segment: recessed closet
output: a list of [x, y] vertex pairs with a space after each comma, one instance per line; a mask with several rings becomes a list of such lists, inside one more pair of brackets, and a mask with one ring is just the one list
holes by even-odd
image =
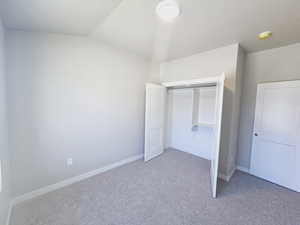
[[164, 150], [169, 147], [193, 154], [211, 161], [211, 186], [212, 196], [216, 197], [220, 147], [222, 116], [224, 84], [225, 75], [221, 76], [195, 80], [172, 82], [157, 84], [146, 84], [146, 91], [145, 128], [145, 154], [144, 159], [147, 161], [162, 154]]
[[205, 87], [201, 87], [173, 88], [167, 91], [167, 101], [166, 134], [166, 147], [174, 148], [206, 159], [211, 160], [211, 153], [213, 148], [214, 140], [215, 113], [216, 95], [216, 86], [211, 86]]

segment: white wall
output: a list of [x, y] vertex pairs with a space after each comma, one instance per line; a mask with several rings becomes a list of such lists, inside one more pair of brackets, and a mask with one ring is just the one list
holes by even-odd
[[240, 124], [239, 149], [238, 160], [238, 165], [249, 168], [250, 164], [252, 140], [254, 120], [254, 116], [256, 99], [257, 84], [263, 82], [282, 81], [300, 79], [300, 43], [288, 46], [249, 54], [246, 57], [245, 73], [243, 85], [242, 98], [242, 102]]
[[5, 59], [4, 36], [4, 28], [0, 18], [0, 158], [2, 166], [2, 191], [0, 194], [0, 224], [4, 225], [7, 217], [9, 203], [10, 197], [10, 185], [9, 156], [7, 138], [7, 129], [6, 106], [6, 99], [5, 72]]
[[184, 80], [201, 78], [202, 77], [215, 76], [219, 75], [224, 72], [226, 72], [227, 77], [227, 82], [231, 82], [227, 86], [235, 81], [236, 60], [237, 54], [238, 44], [232, 45], [197, 54], [191, 56], [170, 61], [161, 64], [161, 81], [163, 82]]
[[232, 171], [236, 168], [237, 164], [238, 146], [240, 133], [239, 132], [239, 128], [241, 105], [241, 99], [243, 87], [244, 72], [245, 66], [245, 52], [239, 45], [236, 63], [236, 70], [235, 91], [235, 96], [233, 106], [232, 117], [231, 134], [232, 140], [230, 143], [229, 150], [230, 148], [231, 152], [228, 157], [228, 171]]
[[[130, 53], [115, 49], [100, 42], [88, 38], [63, 35], [11, 31], [7, 33], [8, 73], [9, 129], [12, 158], [12, 171], [13, 197], [36, 189], [101, 167], [106, 165], [143, 152], [144, 116], [144, 97], [145, 83], [149, 75], [148, 62]], [[68, 168], [65, 161], [69, 157], [73, 158], [73, 166]]]
[[163, 63], [161, 66], [161, 81], [164, 82], [173, 81], [194, 79], [211, 76], [217, 76], [224, 72], [226, 73], [225, 89], [224, 96], [224, 104], [223, 115], [221, 148], [220, 159], [220, 169], [223, 174], [229, 174], [234, 166], [236, 157], [237, 147], [237, 126], [239, 119], [238, 115], [239, 111], [239, 101], [235, 98], [238, 98], [237, 77], [238, 54], [240, 48], [238, 44], [231, 45], [210, 51], [171, 61]]
[[196, 129], [192, 129], [193, 127], [194, 94], [192, 87], [187, 89], [176, 89], [168, 91], [168, 114], [167, 118], [168, 122], [167, 131], [167, 147], [173, 148], [196, 155], [203, 158], [210, 160], [212, 153], [214, 141], [213, 128], [209, 127], [200, 126]]
[[149, 71], [149, 82], [156, 83], [161, 83], [160, 76], [160, 63], [156, 61], [151, 60], [153, 61], [150, 62]]

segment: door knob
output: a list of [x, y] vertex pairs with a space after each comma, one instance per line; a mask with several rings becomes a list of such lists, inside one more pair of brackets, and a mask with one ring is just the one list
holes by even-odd
[[258, 136], [258, 133], [254, 133], [255, 136]]

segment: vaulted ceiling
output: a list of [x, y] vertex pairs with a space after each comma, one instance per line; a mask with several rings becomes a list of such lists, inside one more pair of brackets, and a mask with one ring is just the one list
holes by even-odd
[[[61, 33], [79, 35], [86, 35], [103, 40], [115, 46], [128, 49], [148, 58], [171, 59], [185, 56], [239, 42], [248, 52], [252, 52], [295, 43], [300, 41], [300, 0], [252, 0], [248, 1], [228, 0], [177, 0], [181, 7], [181, 14], [173, 23], [164, 23], [155, 16], [155, 8], [159, 0], [40, 0], [2, 0], [0, 4], [2, 18], [7, 28], [12, 29]], [[262, 41], [257, 40], [257, 34], [266, 30], [271, 30], [274, 34], [270, 40]]]
[[106, 18], [121, 1], [122, 0], [2, 0], [0, 9], [2, 9], [1, 13], [5, 24], [8, 28], [26, 30], [73, 34], [87, 34], [94, 30], [94, 28]]

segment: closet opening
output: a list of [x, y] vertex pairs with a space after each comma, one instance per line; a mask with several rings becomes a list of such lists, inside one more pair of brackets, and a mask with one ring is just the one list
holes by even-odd
[[213, 138], [215, 123], [216, 85], [211, 85], [207, 86], [203, 86], [167, 88], [167, 99], [166, 103], [167, 105], [166, 114], [165, 143], [165, 149], [170, 148], [175, 149], [192, 154], [210, 161], [212, 157], [211, 154], [213, 150], [214, 136]]
[[172, 148], [199, 156], [210, 161], [211, 166], [210, 171], [212, 196], [215, 198], [217, 194], [217, 182], [219, 163], [219, 158], [221, 134], [223, 99], [225, 74], [220, 76], [186, 81], [169, 82], [160, 84], [154, 84], [150, 83], [146, 85], [145, 133], [145, 143], [144, 160], [148, 161], [162, 154], [166, 148]]

